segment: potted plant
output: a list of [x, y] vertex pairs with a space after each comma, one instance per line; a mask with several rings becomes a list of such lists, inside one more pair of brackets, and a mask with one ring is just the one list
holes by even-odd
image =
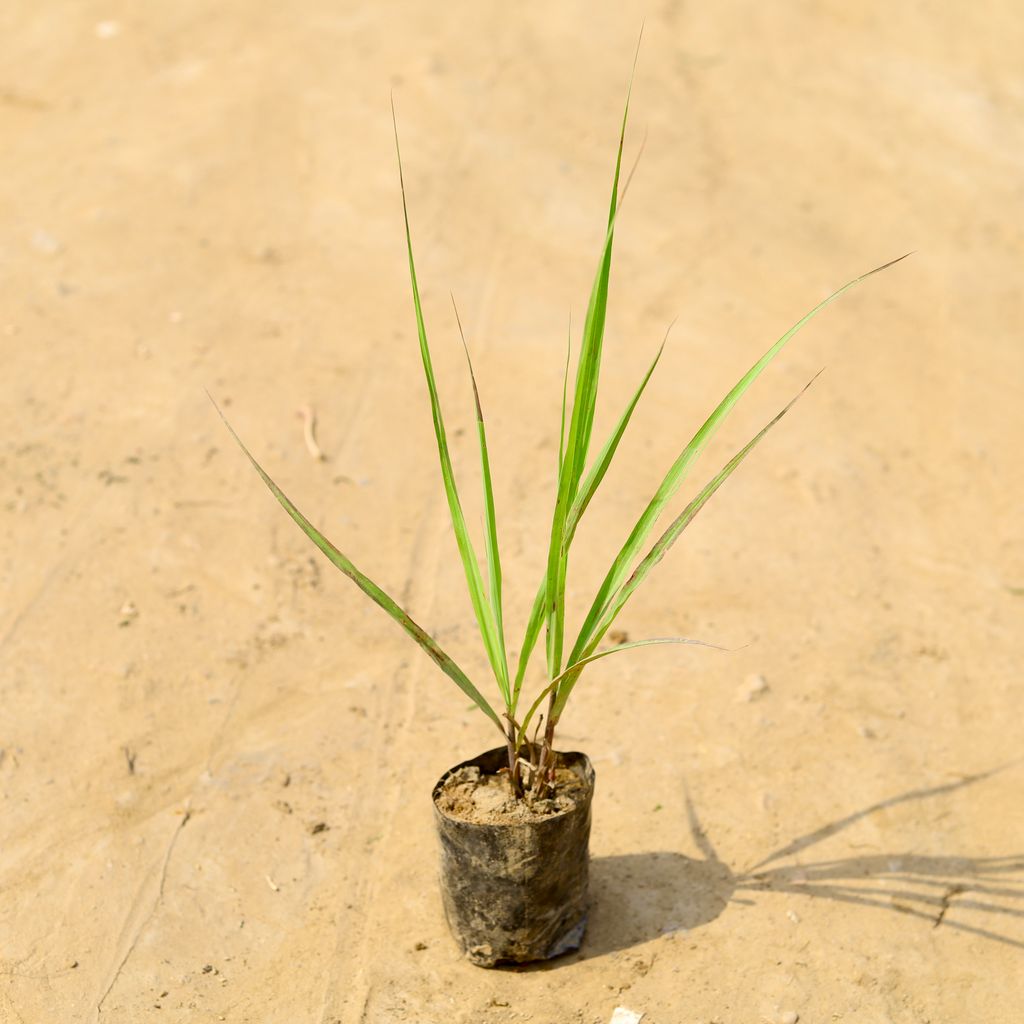
[[[484, 502], [484, 555], [482, 567], [464, 517], [453, 470], [418, 289], [400, 153], [398, 163], [413, 306], [443, 484], [471, 602], [500, 700], [493, 703], [424, 629], [313, 525], [271, 479], [228, 424], [230, 431], [279, 503], [325, 556], [394, 619], [491, 722], [501, 737], [498, 746], [447, 771], [433, 788], [435, 818], [441, 843], [441, 888], [450, 929], [471, 961], [484, 966], [549, 958], [579, 946], [586, 922], [588, 845], [594, 772], [585, 754], [555, 750], [556, 729], [586, 666], [604, 656], [649, 645], [701, 643], [684, 637], [659, 637], [600, 647], [622, 608], [710, 498], [797, 399], [792, 400], [723, 466], [648, 547], [652, 532], [698, 456], [741, 397], [786, 344], [813, 317], [852, 286], [899, 260], [859, 276], [834, 292], [786, 331], [737, 382], [685, 445], [615, 557], [574, 638], [566, 633], [566, 582], [570, 549], [579, 523], [600, 486], [664, 347], [658, 350], [606, 441], [592, 458], [592, 432], [599, 383], [615, 225], [625, 190], [620, 195], [620, 173], [629, 102], [627, 97], [615, 164], [606, 234], [588, 304], [570, 398], [568, 356], [563, 381], [557, 485], [544, 578], [540, 581], [516, 660], [507, 646], [496, 516], [482, 404], [466, 341], [462, 336], [474, 394]], [[523, 686], [529, 660], [544, 632], [545, 683], [527, 702]]]

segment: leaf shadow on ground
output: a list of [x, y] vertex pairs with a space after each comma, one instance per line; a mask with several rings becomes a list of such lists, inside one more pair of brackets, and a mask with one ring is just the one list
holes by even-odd
[[[722, 861], [701, 824], [690, 796], [685, 797], [689, 828], [701, 858], [665, 851], [594, 858], [591, 865], [593, 911], [582, 950], [561, 962], [594, 957], [633, 947], [667, 933], [684, 934], [716, 920], [731, 904], [756, 904], [758, 893], [779, 893], [880, 909], [927, 921], [932, 927], [950, 928], [1024, 950], [1024, 852], [1000, 856], [974, 857], [903, 851], [821, 860], [806, 856], [809, 850], [864, 818], [898, 804], [939, 798], [982, 781], [1008, 765], [946, 784], [911, 790], [874, 804], [802, 835], [739, 872]], [[799, 903], [786, 908], [795, 913]]]

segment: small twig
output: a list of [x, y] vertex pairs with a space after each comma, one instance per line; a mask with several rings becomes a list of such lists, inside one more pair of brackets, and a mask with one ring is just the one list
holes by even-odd
[[535, 727], [534, 735], [532, 741], [532, 746], [536, 748], [537, 737], [539, 733], [540, 728], [543, 723], [544, 719], [544, 715], [542, 712], [538, 717], [537, 723]]
[[298, 409], [298, 415], [303, 419], [303, 434], [305, 444], [310, 455], [317, 461], [323, 461], [327, 458], [318, 445], [315, 438], [316, 417], [312, 407], [305, 403]]
[[530, 782], [532, 795], [537, 796], [537, 781], [539, 777], [540, 769], [540, 759], [541, 753], [540, 749], [537, 745], [537, 737], [544, 718], [544, 714], [540, 714], [535, 728], [533, 738], [529, 745], [530, 765]]
[[521, 798], [523, 794], [519, 768], [518, 750], [516, 741], [517, 725], [512, 715], [505, 711], [504, 716], [508, 722], [508, 730], [506, 736], [507, 743], [509, 780], [512, 794], [515, 799]]
[[553, 747], [555, 726], [557, 721], [554, 716], [556, 697], [556, 691], [552, 690], [549, 700], [548, 711], [548, 720], [540, 753], [538, 765], [539, 776], [533, 793], [536, 798], [542, 798], [546, 795], [546, 791], [554, 780], [555, 771]]
[[266, 882], [272, 891], [276, 892], [280, 891], [279, 885], [274, 882], [272, 878], [268, 875], [265, 875]]

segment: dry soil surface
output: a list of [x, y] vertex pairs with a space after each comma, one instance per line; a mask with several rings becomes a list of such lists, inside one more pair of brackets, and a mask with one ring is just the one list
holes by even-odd
[[[1024, 1004], [1022, 741], [1024, 326], [1024, 19], [1019, 2], [538, 4], [8, 0], [0, 13], [0, 291], [0, 659], [0, 1019], [15, 1024], [212, 1021], [260, 1024], [606, 1024], [617, 1005], [646, 1013], [645, 1024], [1019, 1022]], [[635, 35], [647, 16], [626, 159], [647, 142], [618, 230], [598, 435], [606, 433], [674, 316], [678, 318], [657, 374], [577, 539], [568, 598], [576, 622], [623, 536], [691, 431], [767, 344], [836, 285], [909, 249], [916, 255], [846, 296], [798, 336], [712, 443], [679, 503], [824, 365], [828, 371], [712, 502], [617, 623], [632, 637], [687, 634], [739, 650], [652, 648], [604, 660], [584, 676], [562, 725], [562, 748], [587, 750], [596, 766], [592, 921], [581, 952], [539, 969], [487, 972], [461, 961], [447, 934], [436, 886], [430, 790], [445, 768], [494, 744], [488, 723], [400, 631], [311, 548], [241, 457], [203, 391], [209, 388], [246, 441], [317, 524], [434, 632], [483, 687], [487, 680], [441, 491], [409, 295], [388, 93], [396, 95], [427, 321], [469, 520], [480, 523], [473, 406], [447, 291], [459, 300], [488, 418], [506, 573], [506, 616], [515, 648], [542, 569], [553, 492], [566, 318], [579, 327], [602, 238], [613, 152]], [[313, 408], [324, 461], [309, 454], [297, 409]]]

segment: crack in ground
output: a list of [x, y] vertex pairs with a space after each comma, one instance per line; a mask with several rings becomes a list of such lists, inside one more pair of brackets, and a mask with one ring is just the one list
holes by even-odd
[[170, 860], [179, 836], [192, 815], [191, 808], [186, 807], [185, 813], [175, 829], [166, 849], [161, 869], [157, 893], [151, 908], [137, 928], [109, 983], [96, 1004], [96, 1021], [98, 1021], [102, 1011], [103, 1005], [119, 979], [138, 942], [146, 928], [155, 915], [163, 899]]
[[942, 923], [944, 919], [952, 901], [956, 896], [968, 891], [968, 887], [957, 884], [947, 888], [941, 899], [940, 909], [934, 921], [933, 928], [939, 927]]

